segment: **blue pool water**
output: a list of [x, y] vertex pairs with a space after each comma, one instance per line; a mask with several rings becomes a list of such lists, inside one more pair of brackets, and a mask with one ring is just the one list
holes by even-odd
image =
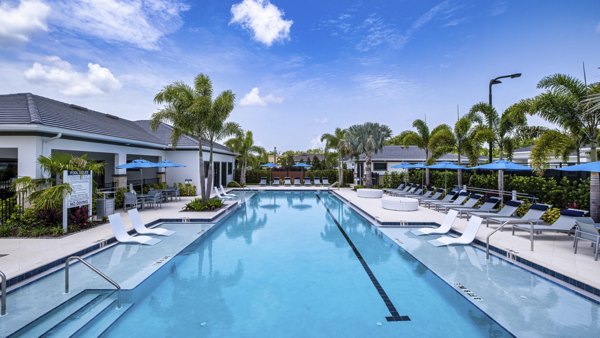
[[511, 336], [508, 332], [404, 250], [386, 238], [367, 221], [327, 192], [279, 192], [258, 192], [240, 208], [133, 290], [124, 293], [126, 301], [135, 304], [106, 332], [106, 336], [283, 337], [366, 337], [431, 336], [494, 337]]

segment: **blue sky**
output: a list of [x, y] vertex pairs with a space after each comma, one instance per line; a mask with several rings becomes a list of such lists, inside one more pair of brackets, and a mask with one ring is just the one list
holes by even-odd
[[[319, 146], [319, 136], [334, 129], [368, 121], [390, 125], [395, 134], [409, 128], [414, 119], [426, 117], [431, 126], [455, 122], [457, 105], [464, 114], [472, 104], [487, 100], [487, 84], [492, 77], [517, 72], [524, 73], [520, 79], [509, 79], [494, 87], [494, 106], [501, 111], [517, 100], [537, 95], [536, 83], [545, 75], [564, 73], [582, 77], [582, 62], [586, 63], [588, 81], [600, 81], [600, 1], [367, 1], [215, 0], [195, 1], [173, 0], [103, 1], [35, 0], [2, 1], [0, 6], [0, 93], [30, 92], [132, 119], [147, 119], [157, 108], [152, 101], [154, 94], [164, 85], [180, 80], [190, 83], [199, 72], [211, 76], [216, 91], [231, 89], [236, 93], [237, 103], [231, 118], [253, 132], [257, 143], [269, 149], [302, 149]], [[531, 123], [540, 123], [540, 119], [532, 118]]]

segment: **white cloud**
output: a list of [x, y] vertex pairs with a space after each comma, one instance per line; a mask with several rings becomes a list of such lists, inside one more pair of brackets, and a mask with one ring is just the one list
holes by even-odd
[[137, 0], [128, 2], [116, 0], [85, 0], [81, 1], [61, 0], [55, 3], [56, 10], [53, 18], [58, 25], [77, 32], [96, 37], [111, 42], [118, 42], [132, 44], [145, 49], [158, 49], [158, 41], [166, 35], [175, 31], [181, 27], [182, 23], [181, 13], [188, 10], [189, 6], [178, 0]]
[[87, 96], [104, 94], [110, 92], [120, 89], [122, 86], [119, 80], [113, 75], [109, 69], [93, 63], [88, 63], [88, 69], [87, 73], [83, 73], [76, 71], [70, 63], [55, 56], [46, 58], [46, 64], [36, 62], [28, 69], [24, 72], [25, 78], [31, 82], [41, 82], [57, 88], [62, 94], [70, 96]]
[[9, 2], [0, 3], [0, 41], [9, 41], [28, 42], [30, 35], [40, 31], [48, 31], [46, 20], [50, 11], [50, 7], [41, 1], [37, 0], [23, 0], [16, 6], [11, 6]]
[[271, 47], [273, 42], [286, 40], [289, 39], [290, 29], [293, 23], [293, 20], [283, 20], [284, 13], [276, 6], [271, 4], [269, 0], [244, 0], [240, 3], [231, 6], [232, 19], [229, 24], [238, 24], [244, 28], [252, 31], [255, 40]]
[[260, 95], [259, 87], [253, 87], [240, 101], [240, 105], [245, 106], [265, 106], [269, 103], [279, 103], [283, 101], [283, 98], [270, 94], [263, 96]]
[[310, 142], [310, 149], [324, 148], [325, 144], [325, 143], [321, 141], [321, 135], [316, 135], [318, 136], [313, 137]]
[[324, 118], [315, 118], [313, 121], [318, 124], [324, 124], [328, 122], [328, 118], [326, 117], [322, 117]]

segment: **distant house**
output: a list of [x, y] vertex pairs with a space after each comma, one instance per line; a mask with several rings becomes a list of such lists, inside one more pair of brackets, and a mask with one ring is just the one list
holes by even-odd
[[[0, 180], [6, 181], [16, 176], [42, 177], [42, 173], [36, 159], [41, 155], [48, 156], [55, 153], [67, 153], [79, 156], [86, 153], [89, 159], [105, 163], [105, 173], [96, 175], [95, 179], [100, 187], [123, 187], [140, 179], [140, 171], [115, 169], [115, 166], [140, 158], [152, 161], [170, 160], [187, 166], [180, 168], [162, 169], [143, 170], [144, 180], [165, 182], [169, 184], [190, 180], [194, 185], [199, 185], [199, 161], [198, 150], [200, 145], [194, 139], [184, 136], [174, 149], [170, 143], [172, 127], [163, 123], [155, 133], [149, 127], [149, 121], [133, 121], [70, 104], [28, 93], [0, 95]], [[217, 144], [214, 147], [214, 166], [216, 181], [225, 185], [232, 180], [236, 154], [224, 146]], [[208, 144], [202, 144], [206, 167], [208, 164]]]
[[294, 158], [294, 162], [305, 162], [303, 163], [309, 162], [313, 162], [313, 160], [315, 156], [317, 157], [319, 161], [323, 162], [325, 159], [325, 155], [323, 154], [308, 154], [304, 153], [306, 154], [297, 155], [292, 158]]
[[[417, 146], [402, 146], [390, 145], [388, 146], [384, 146], [383, 149], [372, 156], [372, 172], [379, 174], [383, 174], [386, 172], [397, 171], [401, 171], [404, 169], [395, 169], [391, 167], [402, 162], [417, 163], [426, 161], [425, 151]], [[345, 161], [348, 168], [353, 168], [357, 177], [362, 177], [364, 170], [365, 158], [363, 154], [358, 158], [358, 162], [351, 158], [346, 158]], [[438, 162], [445, 161], [456, 163], [458, 162], [458, 156], [455, 154], [449, 153], [437, 159]], [[461, 163], [466, 165], [468, 161], [467, 157], [463, 156], [461, 158]]]
[[[531, 164], [531, 151], [534, 146], [530, 146], [521, 148], [514, 150], [513, 155], [513, 162], [518, 163], [527, 164]], [[566, 164], [561, 157], [550, 157], [547, 162], [550, 168], [572, 165], [577, 163], [577, 155], [575, 151], [569, 154]], [[590, 155], [590, 146], [583, 146], [580, 151], [580, 162], [585, 163], [590, 161], [589, 155]]]

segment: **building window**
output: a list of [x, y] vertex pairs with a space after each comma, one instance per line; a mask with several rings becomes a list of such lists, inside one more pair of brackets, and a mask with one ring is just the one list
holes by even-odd
[[227, 169], [228, 167], [228, 175], [232, 175], [233, 171], [233, 164], [232, 162], [228, 162]]
[[387, 163], [385, 162], [375, 162], [373, 163], [374, 169], [374, 171], [387, 171]]

